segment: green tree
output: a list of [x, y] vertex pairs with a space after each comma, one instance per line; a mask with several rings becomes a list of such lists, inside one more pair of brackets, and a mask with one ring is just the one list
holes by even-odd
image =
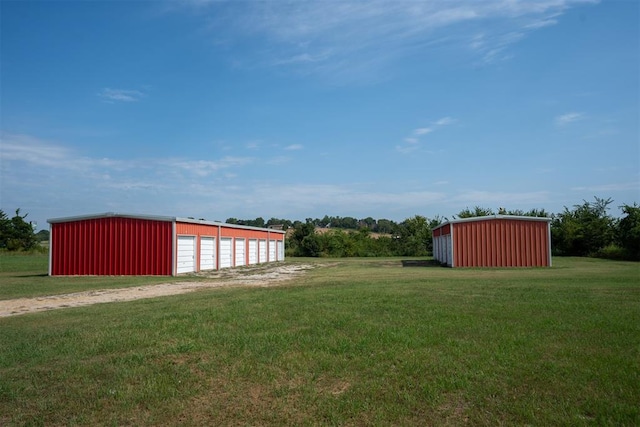
[[297, 221], [293, 232], [289, 238], [287, 244], [294, 256], [318, 256], [320, 252], [319, 242], [315, 233], [315, 226], [311, 219], [309, 219], [304, 223]]
[[635, 202], [632, 206], [626, 204], [620, 207], [625, 215], [618, 223], [618, 240], [620, 245], [625, 251], [628, 258], [635, 260], [640, 260], [640, 207]]
[[457, 218], [463, 219], [466, 218], [486, 216], [494, 215], [493, 209], [488, 208], [484, 208], [476, 205], [472, 211], [468, 207], [462, 210], [457, 214]]
[[14, 217], [10, 219], [7, 216], [4, 211], [0, 210], [0, 248], [5, 248], [9, 250], [29, 250], [33, 248], [37, 245], [37, 240], [35, 236], [32, 223], [25, 221], [28, 214], [21, 216], [20, 213], [20, 209], [17, 209]]
[[396, 251], [399, 256], [426, 256], [432, 244], [432, 237], [431, 228], [426, 217], [417, 215], [407, 219], [398, 226], [397, 233], [394, 237], [396, 242]]
[[603, 248], [612, 243], [614, 239], [616, 222], [608, 213], [608, 206], [612, 203], [612, 199], [602, 199], [595, 196], [595, 202], [585, 202], [580, 205], [574, 205], [573, 209], [564, 208], [564, 211], [555, 217], [551, 225], [553, 247], [557, 254], [571, 256], [590, 256], [595, 254]]
[[35, 234], [36, 240], [39, 242], [44, 242], [49, 241], [50, 232], [47, 230], [40, 230], [39, 232]]

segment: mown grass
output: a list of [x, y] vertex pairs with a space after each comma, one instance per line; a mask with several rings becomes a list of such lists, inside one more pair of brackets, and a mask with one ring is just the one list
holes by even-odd
[[48, 277], [48, 265], [49, 259], [47, 253], [32, 253], [0, 251], [0, 300], [19, 298], [28, 298], [92, 290], [119, 288], [138, 286], [146, 284], [163, 283], [170, 281], [171, 277], [156, 277], [148, 276], [144, 277], [124, 276], [70, 276]]
[[461, 269], [402, 267], [401, 259], [353, 259], [349, 260], [312, 260], [319, 266], [303, 278], [277, 288], [211, 290], [178, 296], [61, 310], [0, 319], [0, 425], [10, 425], [436, 425], [640, 425], [640, 264], [587, 259], [554, 259], [555, 267], [548, 269]]

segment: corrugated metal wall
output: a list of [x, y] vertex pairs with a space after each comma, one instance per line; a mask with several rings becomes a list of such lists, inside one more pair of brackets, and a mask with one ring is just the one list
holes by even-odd
[[[183, 235], [196, 236], [196, 254], [200, 254], [201, 242], [201, 236], [212, 236], [221, 239], [228, 238], [232, 238], [231, 259], [231, 265], [224, 263], [215, 268], [239, 266], [249, 264], [251, 255], [247, 243], [249, 239], [264, 240], [275, 247], [269, 249], [270, 257], [267, 259], [260, 258], [258, 262], [262, 263], [267, 262], [280, 261], [284, 260], [284, 233], [266, 229], [262, 230], [258, 229], [244, 229], [222, 224], [217, 225], [186, 222], [177, 221], [176, 226], [176, 235]], [[237, 249], [238, 239], [244, 239], [244, 259], [236, 259], [240, 252]], [[275, 250], [276, 241], [281, 242], [283, 249], [281, 253]], [[195, 271], [200, 271], [200, 262], [199, 257], [196, 257], [195, 264]], [[254, 254], [257, 260], [259, 254]], [[255, 250], [259, 249], [256, 244]]]
[[51, 249], [50, 274], [55, 275], [172, 275], [172, 222], [133, 218], [109, 217], [51, 224]]
[[453, 223], [453, 267], [518, 267], [525, 266], [529, 267], [548, 266], [550, 258], [549, 247], [548, 222], [544, 221], [504, 219], [470, 221]]

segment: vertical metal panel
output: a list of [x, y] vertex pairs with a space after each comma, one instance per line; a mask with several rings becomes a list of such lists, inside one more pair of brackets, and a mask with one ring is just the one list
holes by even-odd
[[220, 241], [220, 248], [219, 255], [220, 269], [224, 268], [233, 267], [233, 250], [232, 252], [233, 244], [233, 238], [226, 238], [224, 237], [219, 239]]
[[51, 224], [50, 271], [52, 275], [171, 275], [171, 258], [172, 222], [143, 219], [111, 217], [55, 223]]
[[216, 269], [216, 237], [200, 237], [200, 254], [199, 271], [212, 270]]
[[[178, 221], [176, 224], [176, 233], [179, 235], [192, 235], [198, 237], [196, 252], [200, 253], [201, 237], [217, 237], [219, 246], [222, 243], [221, 238], [231, 238], [233, 242], [244, 241], [244, 249], [240, 250], [242, 243], [239, 244], [237, 254], [236, 249], [232, 244], [231, 251], [231, 262], [228, 266], [228, 260], [222, 256], [224, 251], [226, 256], [226, 248], [219, 247], [217, 260], [218, 264], [217, 268], [245, 265], [250, 262], [246, 241], [257, 240], [263, 240], [269, 243], [269, 238], [273, 239], [274, 252], [276, 246], [280, 241], [284, 247], [284, 233], [273, 233], [267, 229], [244, 229], [222, 224], [214, 224], [183, 222]], [[276, 261], [276, 253], [267, 260], [267, 255], [271, 250], [262, 257], [260, 243], [256, 246], [257, 254], [257, 258], [256, 262]], [[201, 269], [198, 262], [197, 271]]]
[[277, 260], [276, 251], [276, 241], [274, 240], [269, 240], [268, 243], [268, 260], [269, 262], [273, 262]]
[[511, 266], [515, 267], [530, 266], [549, 266], [550, 248], [548, 233], [549, 224], [545, 221], [531, 221], [502, 218], [498, 219], [458, 222], [452, 224], [454, 230], [453, 235], [454, 256], [453, 262], [455, 266], [468, 267], [504, 267]]
[[242, 266], [246, 265], [246, 248], [245, 239], [241, 238], [235, 238], [235, 262], [234, 266]]
[[176, 267], [177, 274], [192, 272], [196, 271], [196, 238], [193, 236], [189, 236], [179, 235], [178, 237]]
[[265, 239], [260, 239], [258, 243], [259, 251], [259, 257], [258, 262], [260, 263], [264, 263], [268, 261], [267, 256], [267, 240]]
[[284, 240], [278, 240], [277, 243], [277, 257], [278, 261], [283, 261], [285, 258], [284, 244]]
[[249, 239], [248, 248], [248, 253], [249, 265], [257, 264], [258, 262], [258, 240], [256, 239]]

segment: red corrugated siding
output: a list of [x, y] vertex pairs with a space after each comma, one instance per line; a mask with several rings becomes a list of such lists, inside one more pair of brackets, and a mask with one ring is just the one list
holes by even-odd
[[451, 233], [451, 225], [449, 224], [445, 224], [441, 229], [441, 235], [447, 235]]
[[172, 222], [144, 219], [111, 217], [56, 223], [52, 224], [51, 275], [172, 275]]
[[544, 221], [535, 221], [500, 219], [453, 223], [454, 267], [492, 267], [549, 266], [550, 256], [549, 251], [548, 223]]
[[[196, 254], [200, 253], [201, 237], [204, 236], [240, 238], [241, 239], [266, 239], [283, 241], [285, 234], [280, 232], [273, 232], [266, 229], [263, 231], [230, 227], [223, 225], [219, 225], [200, 224], [184, 222], [176, 222], [176, 235], [183, 235], [197, 236], [196, 241]], [[245, 259], [244, 264], [248, 266], [249, 260], [248, 245], [245, 250]], [[199, 255], [196, 258], [196, 271], [200, 271]], [[220, 236], [218, 236], [218, 229], [220, 226]], [[237, 263], [234, 258], [234, 265]]]

